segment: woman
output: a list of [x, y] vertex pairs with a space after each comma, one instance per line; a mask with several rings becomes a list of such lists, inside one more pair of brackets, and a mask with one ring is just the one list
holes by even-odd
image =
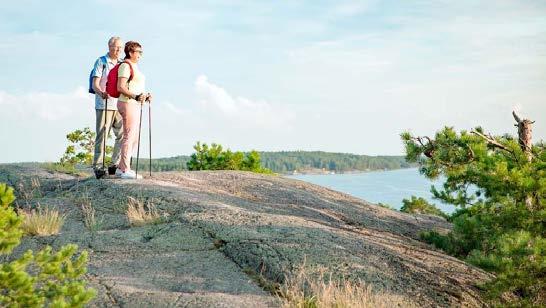
[[[118, 110], [122, 117], [123, 123], [123, 138], [121, 142], [121, 156], [116, 175], [124, 179], [137, 179], [136, 173], [130, 169], [130, 162], [132, 154], [137, 146], [138, 142], [138, 136], [140, 107], [146, 100], [151, 101], [151, 93], [144, 93], [145, 89], [145, 77], [138, 68], [138, 63], [142, 55], [142, 47], [138, 42], [130, 41], [126, 43], [124, 48], [125, 56], [124, 62], [119, 66], [117, 88], [120, 93], [117, 105]], [[143, 177], [138, 175], [139, 179]]]

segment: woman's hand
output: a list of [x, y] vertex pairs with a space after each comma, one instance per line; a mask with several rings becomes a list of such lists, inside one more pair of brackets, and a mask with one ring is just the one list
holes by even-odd
[[147, 100], [150, 104], [152, 101], [152, 95], [151, 93], [147, 93], [146, 98], [146, 102]]
[[147, 97], [147, 94], [142, 94], [144, 93], [140, 94], [139, 94], [135, 96], [135, 100], [141, 104], [143, 104], [145, 101]]

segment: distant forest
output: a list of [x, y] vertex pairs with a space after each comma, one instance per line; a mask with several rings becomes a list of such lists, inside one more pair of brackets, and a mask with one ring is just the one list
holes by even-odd
[[278, 173], [287, 173], [296, 170], [324, 169], [338, 173], [355, 171], [386, 170], [405, 168], [412, 167], [405, 160], [404, 156], [372, 156], [351, 154], [339, 153], [333, 153], [317, 151], [312, 152], [302, 151], [283, 151], [281, 152], [260, 152], [262, 166]]
[[[317, 169], [331, 171], [338, 173], [357, 171], [386, 170], [405, 168], [413, 166], [405, 161], [404, 156], [373, 156], [338, 153], [333, 153], [317, 151], [312, 152], [304, 151], [283, 151], [279, 152], [259, 152], [262, 166], [271, 170], [277, 173], [291, 173], [295, 170], [302, 171], [311, 171]], [[152, 161], [152, 171], [172, 171], [187, 170], [186, 164], [191, 157], [182, 155], [177, 157], [154, 159]], [[148, 171], [148, 159], [139, 159], [139, 170]]]

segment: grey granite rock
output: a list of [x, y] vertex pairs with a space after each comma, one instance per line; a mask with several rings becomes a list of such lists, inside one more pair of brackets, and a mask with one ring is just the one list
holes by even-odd
[[[18, 206], [52, 205], [68, 216], [60, 235], [40, 238], [25, 238], [13, 256], [19, 255], [27, 249], [37, 249], [47, 244], [55, 247], [74, 242], [90, 253], [87, 279], [99, 292], [91, 306], [104, 307], [271, 307], [280, 306], [280, 301], [257, 283], [252, 273], [259, 273], [267, 281], [283, 283], [285, 275], [304, 263], [310, 272], [324, 268], [336, 278], [359, 279], [372, 285], [374, 289], [400, 296], [410, 303], [420, 306], [484, 306], [477, 285], [489, 279], [490, 275], [455, 258], [446, 255], [417, 240], [420, 231], [431, 229], [446, 232], [451, 226], [444, 220], [429, 216], [410, 215], [383, 208], [339, 192], [293, 179], [235, 171], [156, 173], [139, 181], [131, 180], [80, 178], [52, 173], [33, 167], [14, 165], [0, 165], [0, 181], [6, 181], [15, 186], [34, 177], [41, 182], [40, 192], [28, 200], [18, 199]], [[128, 196], [150, 201], [157, 206], [162, 218], [158, 223], [132, 228], [124, 214]], [[96, 211], [97, 230], [91, 231], [84, 226], [80, 204], [81, 196], [87, 196]]]

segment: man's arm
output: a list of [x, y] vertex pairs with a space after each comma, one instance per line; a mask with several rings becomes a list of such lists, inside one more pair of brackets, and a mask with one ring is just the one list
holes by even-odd
[[100, 59], [102, 58], [98, 58], [95, 63], [94, 66], [92, 84], [93, 89], [97, 95], [101, 96], [104, 99], [108, 98], [108, 94], [104, 91], [106, 89], [101, 89], [100, 84], [100, 80], [102, 77], [105, 70], [105, 68], [106, 64]]
[[92, 84], [94, 90], [96, 94], [100, 96], [104, 99], [108, 98], [108, 94], [100, 87], [100, 77], [93, 77]]

